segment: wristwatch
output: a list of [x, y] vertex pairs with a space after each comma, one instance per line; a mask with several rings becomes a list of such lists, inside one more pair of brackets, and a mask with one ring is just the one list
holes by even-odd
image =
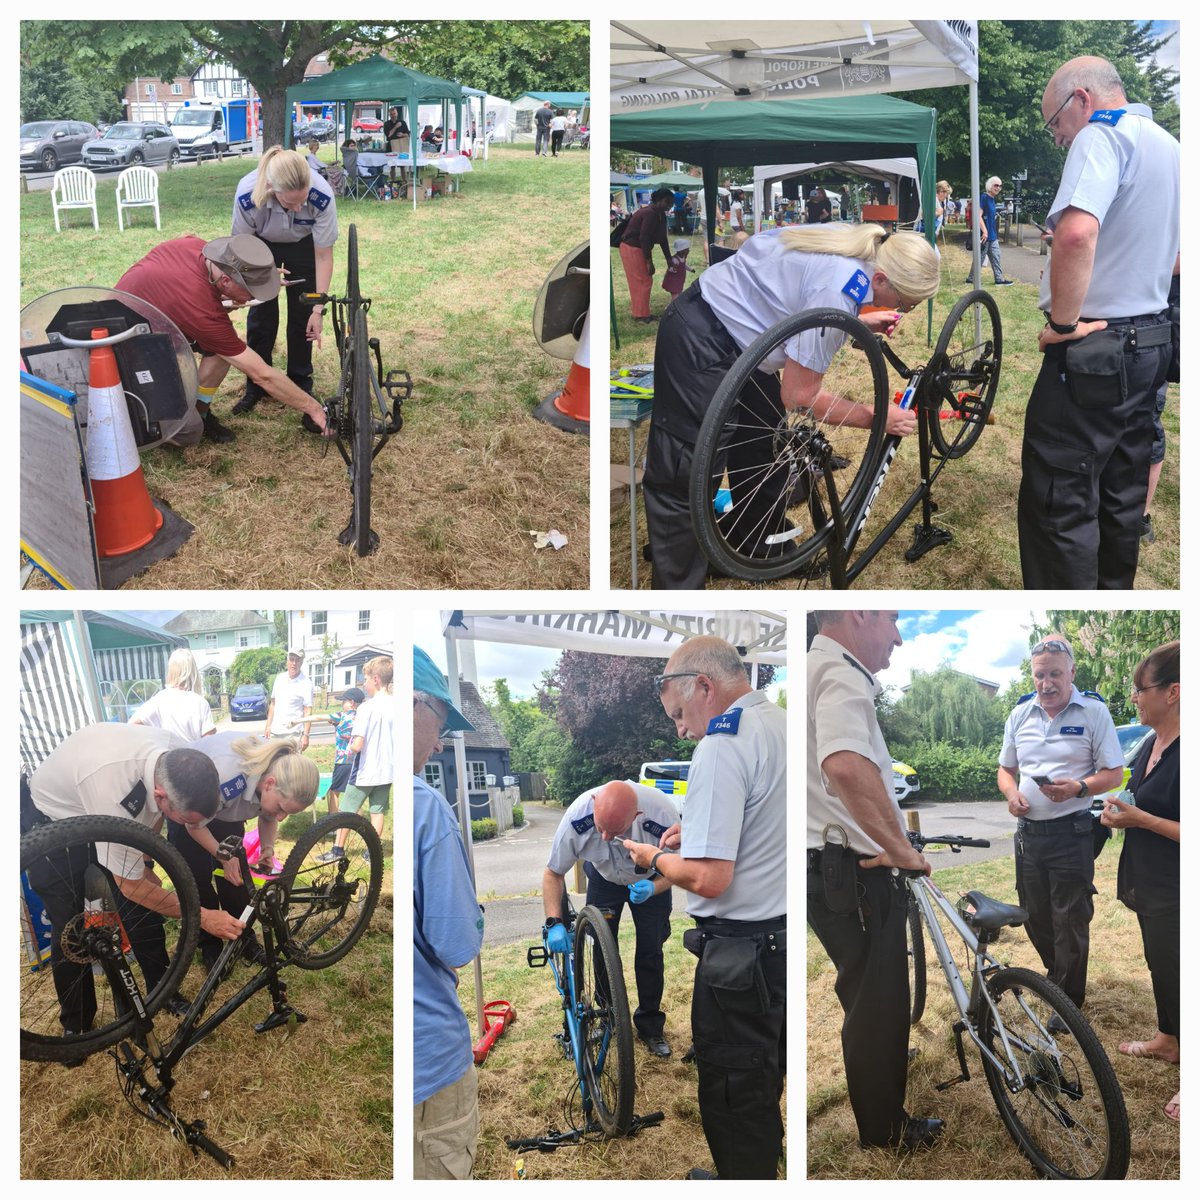
[[1078, 792], [1076, 794], [1076, 798], [1085, 798], [1091, 795], [1090, 790], [1085, 780], [1081, 780]]
[[544, 928], [547, 930], [555, 926], [564, 924], [563, 923], [562, 919], [558, 917], [546, 917], [544, 924]]
[[659, 874], [655, 865], [660, 857], [669, 852], [665, 850], [660, 850], [654, 854], [648, 866], [648, 871], [651, 878]]
[[1078, 324], [1078, 319], [1068, 324], [1061, 324], [1057, 323], [1047, 314], [1046, 319], [1048, 325], [1054, 333], [1061, 335], [1068, 335], [1076, 331]]

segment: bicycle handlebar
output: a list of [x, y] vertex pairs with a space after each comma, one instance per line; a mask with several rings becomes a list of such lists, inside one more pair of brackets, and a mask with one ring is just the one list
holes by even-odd
[[927, 845], [942, 844], [950, 846], [956, 853], [959, 847], [987, 848], [991, 845], [990, 841], [950, 835], [924, 835], [915, 831], [909, 831], [907, 835], [910, 842], [916, 849], [922, 849]]

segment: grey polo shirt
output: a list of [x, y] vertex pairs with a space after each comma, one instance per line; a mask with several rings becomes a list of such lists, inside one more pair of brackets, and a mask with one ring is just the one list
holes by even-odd
[[[336, 204], [333, 192], [328, 183], [310, 168], [310, 189], [306, 203], [295, 213], [287, 211], [272, 196], [260, 207], [254, 205], [253, 194], [258, 172], [254, 171], [244, 177], [237, 185], [233, 207], [231, 235], [251, 234], [269, 242], [284, 243], [298, 242], [311, 236], [315, 246], [328, 247], [336, 242], [338, 234]], [[307, 285], [310, 291], [315, 288], [315, 281], [310, 280]]]
[[189, 748], [200, 751], [212, 760], [218, 771], [220, 795], [218, 810], [212, 819], [224, 822], [242, 822], [259, 815], [260, 805], [257, 790], [261, 775], [248, 774], [240, 757], [233, 749], [233, 743], [247, 736], [240, 732], [219, 732], [189, 743]]
[[694, 751], [684, 803], [680, 852], [684, 858], [715, 858], [735, 862], [730, 886], [717, 898], [689, 895], [688, 911], [691, 915], [749, 922], [786, 915], [786, 772], [787, 768], [786, 713], [759, 691], [752, 690], [739, 697], [725, 712], [710, 721], [705, 734]]
[[1044, 795], [1035, 781], [1035, 776], [1045, 776], [1052, 780], [1081, 779], [1102, 769], [1123, 766], [1124, 760], [1112, 718], [1103, 701], [1072, 686], [1069, 702], [1056, 716], [1050, 718], [1039, 702], [1036, 693], [1022, 698], [1007, 718], [999, 760], [1000, 766], [1020, 771], [1020, 792], [1030, 806], [1027, 816], [1034, 820], [1054, 819], [1090, 809], [1091, 798], [1087, 797], [1055, 803]]
[[[565, 875], [577, 860], [592, 863], [602, 877], [612, 883], [625, 886], [647, 877], [647, 873], [636, 868], [628, 852], [619, 839], [604, 840], [595, 825], [594, 810], [595, 790], [590, 790], [580, 795], [568, 808], [555, 834], [547, 866], [556, 874]], [[679, 821], [680, 815], [671, 798], [652, 787], [626, 781], [636, 790], [639, 812], [630, 831], [625, 836], [630, 840], [656, 846], [665, 830]]]

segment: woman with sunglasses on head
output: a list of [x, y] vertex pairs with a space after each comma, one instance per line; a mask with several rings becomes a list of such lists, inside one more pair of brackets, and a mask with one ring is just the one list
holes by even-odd
[[[689, 482], [695, 445], [709, 404], [736, 359], [755, 339], [788, 317], [809, 309], [835, 308], [860, 318], [871, 332], [890, 333], [902, 313], [937, 294], [940, 266], [935, 248], [913, 233], [888, 234], [879, 224], [775, 228], [748, 239], [733, 256], [708, 268], [668, 309], [660, 325], [655, 352], [655, 400], [643, 482], [655, 588], [703, 588], [708, 567], [693, 532], [689, 501]], [[795, 338], [765, 360], [740, 399], [752, 418], [772, 428], [788, 409], [808, 409], [818, 421], [869, 429], [874, 408], [822, 389], [823, 376], [846, 337], [841, 331], [816, 329]], [[769, 439], [758, 438], [729, 448], [731, 473], [761, 469], [760, 454], [770, 452]], [[889, 406], [886, 433], [903, 436], [916, 429], [916, 411]], [[756, 497], [754, 509], [774, 507], [779, 496]], [[884, 310], [859, 314], [867, 304]]]
[[[1151, 974], [1158, 1026], [1156, 1033], [1148, 1040], [1120, 1042], [1119, 1052], [1137, 1058], [1155, 1058], [1174, 1065], [1180, 1062], [1180, 769], [1179, 754], [1180, 708], [1179, 641], [1173, 641], [1153, 650], [1134, 671], [1132, 694], [1140, 722], [1150, 726], [1155, 736], [1147, 737], [1134, 764], [1127, 794], [1109, 800], [1101, 817], [1102, 825], [1126, 831], [1118, 868], [1117, 895], [1137, 915], [1142, 934], [1145, 959]], [[1178, 1091], [1164, 1107], [1164, 1115], [1177, 1122], [1180, 1118], [1180, 1099]]]

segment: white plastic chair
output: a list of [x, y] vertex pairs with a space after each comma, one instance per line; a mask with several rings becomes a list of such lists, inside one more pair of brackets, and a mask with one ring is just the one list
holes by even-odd
[[159, 184], [157, 173], [151, 168], [141, 165], [135, 165], [123, 170], [118, 178], [116, 192], [119, 231], [123, 232], [123, 209], [148, 207], [153, 209], [156, 228], [161, 230], [158, 190]]
[[96, 181], [94, 173], [86, 167], [76, 165], [63, 168], [55, 172], [51, 193], [56, 232], [61, 232], [59, 210], [78, 209], [91, 209], [94, 230], [99, 230], [96, 202]]

